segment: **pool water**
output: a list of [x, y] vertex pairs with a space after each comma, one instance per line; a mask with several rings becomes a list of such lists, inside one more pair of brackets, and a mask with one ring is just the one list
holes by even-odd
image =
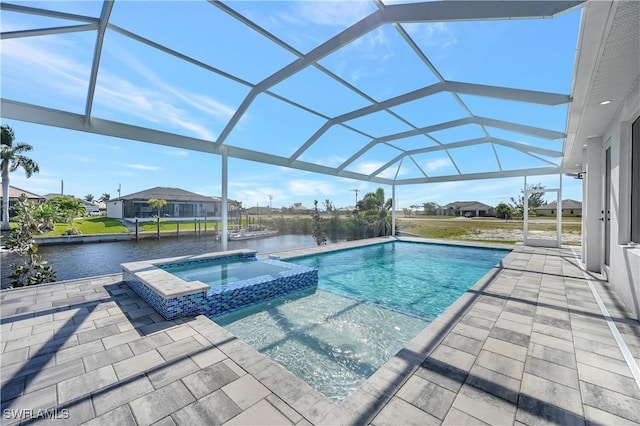
[[253, 258], [244, 258], [238, 257], [231, 261], [228, 259], [213, 259], [206, 262], [188, 263], [179, 266], [161, 267], [166, 271], [186, 281], [200, 281], [205, 284], [212, 286], [220, 286], [261, 276], [268, 275], [276, 275], [280, 272], [288, 270], [287, 268], [276, 265], [261, 262]]
[[331, 399], [341, 401], [360, 385], [398, 351], [501, 260], [509, 251], [433, 244], [393, 242], [294, 259], [288, 262], [316, 268], [319, 274], [318, 289], [287, 296], [215, 319], [216, 322], [308, 383]]
[[405, 242], [393, 242], [289, 260], [288, 262], [319, 269], [319, 288], [408, 314], [415, 315], [430, 321], [434, 319], [506, 256], [509, 251], [505, 250], [438, 244], [432, 244]]

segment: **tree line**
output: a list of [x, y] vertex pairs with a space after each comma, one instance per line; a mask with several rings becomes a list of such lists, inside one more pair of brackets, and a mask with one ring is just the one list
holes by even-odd
[[[386, 236], [390, 235], [392, 230], [391, 217], [392, 199], [386, 199], [383, 188], [379, 188], [375, 191], [365, 194], [362, 200], [358, 201], [354, 210], [344, 215], [338, 210], [331, 208], [327, 208], [329, 218], [322, 217], [318, 208], [318, 200], [314, 200], [314, 207], [311, 211], [310, 217], [298, 218], [285, 217], [267, 218], [262, 220], [263, 225], [273, 229], [278, 229], [281, 234], [296, 234], [313, 235], [318, 245], [326, 244], [327, 238], [335, 240], [344, 239], [348, 240]], [[329, 199], [323, 203], [326, 207], [334, 205]]]

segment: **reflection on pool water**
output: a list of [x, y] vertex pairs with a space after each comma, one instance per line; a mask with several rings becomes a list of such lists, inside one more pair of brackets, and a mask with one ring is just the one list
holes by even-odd
[[509, 251], [467, 247], [401, 242], [393, 242], [312, 256], [288, 261], [301, 265], [318, 268], [319, 280], [317, 290], [301, 292], [214, 319], [222, 326], [302, 379], [333, 400], [341, 401], [361, 384], [503, 258]]
[[189, 263], [167, 266], [159, 266], [164, 270], [186, 281], [200, 281], [213, 287], [250, 279], [266, 275], [272, 276], [284, 271], [288, 270], [288, 268], [259, 261], [254, 258], [246, 258], [238, 257], [231, 260], [227, 259], [215, 259], [202, 263]]

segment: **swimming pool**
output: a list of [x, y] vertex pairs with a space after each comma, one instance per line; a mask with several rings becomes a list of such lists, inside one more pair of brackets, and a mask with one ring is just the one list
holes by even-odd
[[216, 322], [308, 383], [331, 399], [341, 401], [360, 385], [417, 334], [506, 256], [507, 250], [394, 241], [387, 243], [287, 260], [302, 266], [318, 268], [318, 290], [297, 293], [217, 318]]

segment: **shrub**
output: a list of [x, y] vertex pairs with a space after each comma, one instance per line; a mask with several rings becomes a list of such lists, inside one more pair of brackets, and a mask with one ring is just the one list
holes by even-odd
[[54, 271], [38, 253], [38, 247], [32, 235], [39, 231], [41, 224], [37, 217], [37, 206], [33, 203], [27, 202], [24, 193], [19, 199], [15, 207], [18, 226], [12, 233], [10, 238], [6, 244], [7, 248], [18, 255], [19, 261], [10, 265], [12, 272], [9, 277], [14, 280], [10, 283], [14, 287], [18, 287], [55, 281], [56, 279]]

